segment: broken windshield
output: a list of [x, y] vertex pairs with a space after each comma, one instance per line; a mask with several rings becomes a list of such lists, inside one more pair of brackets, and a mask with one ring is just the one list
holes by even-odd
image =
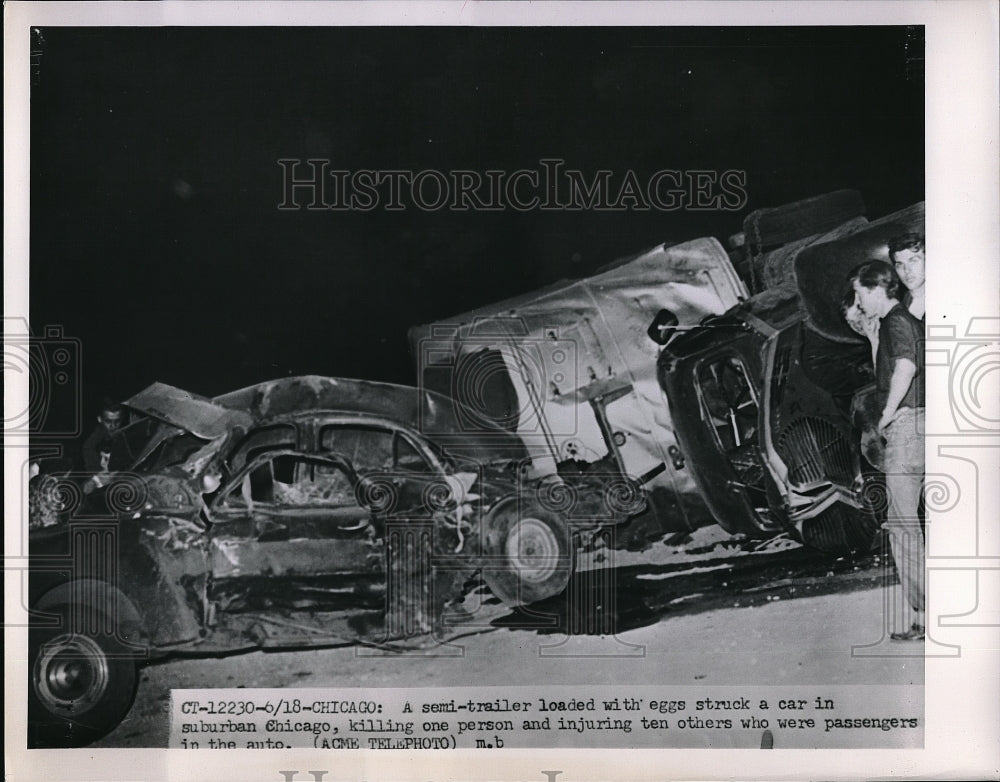
[[148, 447], [147, 451], [136, 464], [134, 469], [141, 473], [151, 473], [160, 471], [168, 467], [184, 463], [199, 450], [210, 442], [191, 433], [180, 430], [173, 427], [164, 426]]

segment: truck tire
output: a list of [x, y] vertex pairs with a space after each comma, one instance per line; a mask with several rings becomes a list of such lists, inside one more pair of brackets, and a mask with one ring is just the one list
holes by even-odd
[[488, 519], [486, 527], [487, 552], [491, 561], [484, 569], [484, 580], [494, 594], [509, 606], [527, 605], [555, 596], [565, 590], [576, 567], [576, 549], [567, 523], [561, 516], [532, 504], [522, 507], [516, 502], [508, 502], [497, 509]]
[[[128, 712], [135, 698], [138, 677], [136, 657], [110, 634], [71, 631], [71, 607], [61, 606], [51, 611], [61, 616], [62, 622], [59, 628], [33, 628], [29, 635], [29, 681], [28, 738], [29, 747], [77, 747], [91, 743], [117, 726]], [[92, 618], [96, 627], [106, 626], [106, 616], [96, 613]]]

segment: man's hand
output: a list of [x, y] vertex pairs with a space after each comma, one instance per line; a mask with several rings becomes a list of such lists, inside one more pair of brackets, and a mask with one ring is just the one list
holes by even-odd
[[898, 411], [895, 411], [890, 414], [886, 411], [884, 409], [877, 425], [880, 433], [882, 432], [894, 421]]

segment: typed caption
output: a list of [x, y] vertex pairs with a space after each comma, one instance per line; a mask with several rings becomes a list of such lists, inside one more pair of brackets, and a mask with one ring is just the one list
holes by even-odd
[[213, 689], [172, 690], [170, 747], [186, 749], [246, 749], [305, 748], [339, 750], [426, 750], [572, 747], [587, 748], [721, 748], [760, 747], [763, 743], [782, 748], [879, 748], [920, 747], [923, 743], [923, 687], [917, 686], [672, 687], [603, 685], [589, 686], [434, 688], [380, 690], [346, 689]]

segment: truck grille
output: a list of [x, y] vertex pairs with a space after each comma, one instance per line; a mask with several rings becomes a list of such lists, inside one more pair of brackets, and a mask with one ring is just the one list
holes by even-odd
[[879, 540], [879, 522], [869, 513], [863, 510], [848, 507], [838, 503], [827, 508], [813, 518], [802, 520], [797, 524], [802, 541], [812, 548], [832, 553], [860, 552], [865, 553], [872, 551]]
[[776, 449], [788, 467], [790, 483], [800, 485], [822, 480], [828, 480], [841, 485], [849, 485], [854, 477], [854, 473], [851, 444], [833, 424], [822, 419], [803, 417], [793, 421], [783, 430], [776, 443]]

